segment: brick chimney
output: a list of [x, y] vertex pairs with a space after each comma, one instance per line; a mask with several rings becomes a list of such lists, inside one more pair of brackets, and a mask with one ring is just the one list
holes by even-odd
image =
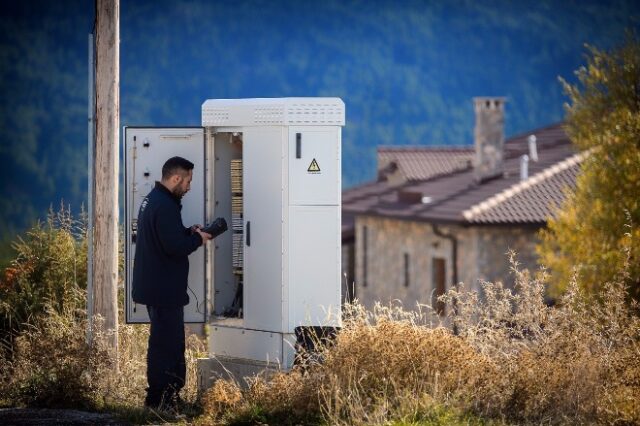
[[475, 178], [478, 183], [496, 177], [501, 176], [503, 172], [504, 124], [504, 107], [506, 99], [502, 97], [474, 97], [475, 117], [474, 142], [476, 155], [474, 164]]

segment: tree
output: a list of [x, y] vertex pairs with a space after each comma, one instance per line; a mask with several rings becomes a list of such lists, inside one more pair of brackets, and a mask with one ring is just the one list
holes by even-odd
[[552, 270], [550, 294], [556, 296], [565, 289], [575, 273], [579, 285], [593, 294], [607, 282], [621, 279], [629, 286], [631, 297], [640, 301], [640, 41], [636, 33], [629, 33], [624, 44], [607, 52], [588, 46], [587, 65], [576, 71], [578, 82], [573, 85], [562, 80], [565, 91], [571, 101], [566, 107], [566, 129], [573, 143], [587, 155], [582, 164], [575, 191], [567, 199], [555, 218], [550, 220], [547, 229], [541, 231], [541, 243], [537, 248], [541, 263]]

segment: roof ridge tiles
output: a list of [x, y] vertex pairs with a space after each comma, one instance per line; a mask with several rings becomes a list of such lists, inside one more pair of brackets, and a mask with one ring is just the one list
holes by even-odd
[[494, 195], [485, 200], [470, 207], [462, 212], [463, 217], [470, 222], [476, 216], [481, 214], [527, 189], [532, 187], [569, 168], [581, 162], [588, 154], [589, 151], [575, 154], [570, 157], [565, 159], [550, 166], [523, 181], [516, 183], [497, 194]]

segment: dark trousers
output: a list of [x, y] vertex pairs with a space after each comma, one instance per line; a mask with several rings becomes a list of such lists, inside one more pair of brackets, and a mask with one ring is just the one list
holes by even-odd
[[184, 311], [183, 306], [173, 307], [147, 306], [151, 323], [147, 359], [147, 377], [148, 381], [147, 396], [145, 401], [146, 405], [153, 406], [170, 403], [184, 385], [186, 375], [185, 350]]

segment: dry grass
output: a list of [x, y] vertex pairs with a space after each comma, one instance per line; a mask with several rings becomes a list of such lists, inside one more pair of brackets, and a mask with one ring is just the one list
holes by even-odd
[[[148, 325], [124, 325], [121, 311], [118, 332], [118, 370], [115, 374], [106, 348], [102, 343], [108, 337], [99, 318], [94, 321], [94, 344], [87, 344], [87, 318], [86, 307], [87, 257], [86, 219], [74, 219], [68, 209], [62, 206], [58, 212], [51, 211], [46, 221], [37, 224], [13, 243], [16, 256], [0, 276], [0, 405], [28, 406], [115, 411], [131, 421], [160, 421], [154, 414], [150, 416], [142, 409], [146, 385], [146, 362]], [[196, 374], [196, 359], [205, 353], [205, 344], [196, 335], [187, 337], [187, 383], [181, 394], [186, 401], [193, 404], [197, 403]], [[120, 278], [123, 265], [120, 261]]]
[[[146, 384], [146, 362], [148, 325], [125, 325], [121, 311], [118, 335], [118, 371], [115, 372], [107, 350], [103, 343], [108, 337], [99, 318], [94, 321], [95, 343], [87, 344], [86, 283], [86, 227], [84, 221], [73, 219], [68, 211], [63, 208], [58, 212], [51, 214], [46, 222], [35, 226], [15, 242], [16, 257], [0, 276], [0, 385], [0, 405], [117, 411], [128, 420], [145, 422], [151, 420], [156, 422], [161, 419], [142, 410]], [[187, 383], [181, 394], [187, 403], [197, 403], [196, 359], [205, 354], [205, 344], [196, 335], [190, 335], [187, 340]]]
[[[407, 312], [398, 307], [377, 307], [370, 313], [357, 304], [346, 308], [342, 329], [332, 344], [300, 368], [270, 378], [256, 377], [244, 391], [235, 383], [219, 380], [201, 399], [205, 414], [194, 421], [201, 424], [283, 424], [382, 425], [493, 424], [640, 424], [640, 319], [637, 305], [629, 302], [627, 289], [623, 286], [626, 270], [621, 271], [619, 282], [607, 284], [597, 298], [585, 296], [575, 283], [554, 308], [544, 304], [546, 274], [534, 277], [512, 265], [517, 284], [514, 292], [494, 283], [484, 283], [482, 295], [462, 290], [447, 293], [448, 312], [458, 313], [440, 325], [433, 326], [429, 312]], [[4, 344], [0, 344], [0, 404], [115, 410], [135, 422], [163, 421], [140, 411], [145, 391], [147, 326], [119, 325], [119, 372], [114, 374], [102, 343], [101, 321], [96, 321], [97, 344], [87, 345], [84, 279], [86, 245], [68, 222], [53, 222], [37, 227], [17, 245], [18, 257], [0, 278], [0, 314]], [[188, 380], [182, 396], [196, 404], [195, 359], [206, 351], [202, 341], [191, 335], [187, 346]]]
[[[118, 369], [116, 374], [104, 343], [108, 334], [102, 331], [99, 318], [95, 325], [95, 344], [87, 344], [86, 336], [87, 324], [84, 310], [58, 312], [54, 309], [49, 309], [39, 322], [17, 337], [11, 351], [5, 351], [1, 360], [3, 367], [0, 377], [0, 391], [8, 404], [21, 406], [57, 408], [77, 408], [95, 410], [135, 411], [142, 408], [145, 394], [146, 382], [146, 361], [148, 326], [119, 324]], [[205, 349], [203, 341], [195, 335], [189, 335], [186, 352], [188, 375], [187, 382], [181, 394], [188, 403], [195, 404], [197, 399], [196, 368], [196, 359], [203, 356]]]
[[621, 283], [608, 284], [598, 299], [587, 298], [573, 282], [571, 289], [554, 308], [544, 304], [545, 273], [534, 279], [513, 262], [517, 283], [515, 292], [493, 283], [483, 283], [483, 297], [468, 291], [452, 291], [445, 297], [450, 306], [455, 301], [458, 314], [452, 318], [460, 334], [456, 335], [449, 328], [428, 326], [423, 315], [404, 311], [396, 307], [377, 307], [375, 312], [367, 312], [359, 305], [350, 306], [342, 329], [331, 347], [323, 348], [323, 362], [276, 375], [272, 380], [256, 377], [246, 391], [229, 381], [219, 381], [204, 395], [205, 416], [202, 423], [237, 424], [263, 422], [282, 424], [380, 425], [385, 424], [481, 424], [487, 422], [514, 424], [640, 424], [640, 322], [637, 305], [629, 304], [627, 291]]

